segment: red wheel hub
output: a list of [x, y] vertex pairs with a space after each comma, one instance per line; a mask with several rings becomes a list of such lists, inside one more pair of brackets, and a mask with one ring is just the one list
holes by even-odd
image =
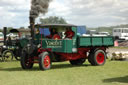
[[50, 65], [50, 57], [47, 55], [46, 55], [43, 62], [45, 68], [48, 68]]
[[100, 64], [104, 63], [104, 61], [105, 57], [103, 53], [98, 53], [96, 56], [96, 60], [98, 64]]

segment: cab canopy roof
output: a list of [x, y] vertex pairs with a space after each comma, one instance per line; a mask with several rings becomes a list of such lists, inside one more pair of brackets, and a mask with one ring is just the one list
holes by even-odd
[[14, 33], [25, 32], [30, 32], [30, 29], [12, 29], [11, 28], [10, 33]]
[[18, 33], [19, 32], [18, 29], [11, 29], [10, 32], [13, 33]]
[[63, 27], [67, 28], [72, 27], [76, 27], [76, 25], [68, 24], [36, 24], [35, 27], [42, 27], [40, 28], [45, 27], [54, 27], [52, 28], [57, 27]]

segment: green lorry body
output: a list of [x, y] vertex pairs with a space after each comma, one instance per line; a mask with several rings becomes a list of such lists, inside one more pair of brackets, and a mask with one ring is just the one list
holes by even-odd
[[92, 36], [88, 37], [84, 37], [78, 36], [79, 37], [75, 40], [76, 39], [64, 39], [60, 40], [48, 39], [42, 40], [42, 48], [52, 48], [52, 51], [55, 52], [71, 53], [72, 53], [72, 49], [74, 48], [78, 48], [85, 47], [85, 48], [90, 47], [98, 47], [102, 46], [109, 47], [114, 45], [113, 39], [114, 38], [110, 36], [102, 37], [90, 37]]

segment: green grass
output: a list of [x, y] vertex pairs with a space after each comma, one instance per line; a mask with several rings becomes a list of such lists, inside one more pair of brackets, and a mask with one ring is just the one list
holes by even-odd
[[29, 70], [25, 70], [21, 69], [20, 62], [16, 61], [10, 62], [0, 62], [0, 85], [128, 85], [128, 61], [111, 61], [107, 60], [106, 64], [103, 66], [92, 66], [87, 62], [86, 62], [81, 66], [73, 66], [68, 63], [70, 62], [67, 62], [53, 63], [52, 69], [45, 71], [40, 71], [38, 65], [39, 64], [35, 64], [33, 69]]

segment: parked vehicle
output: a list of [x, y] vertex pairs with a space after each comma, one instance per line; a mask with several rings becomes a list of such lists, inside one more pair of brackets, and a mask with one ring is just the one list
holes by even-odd
[[4, 36], [2, 32], [0, 32], [0, 41], [3, 41], [4, 40]]
[[[8, 38], [5, 39], [6, 43], [5, 41], [4, 46], [3, 44], [0, 48], [0, 55], [3, 61], [12, 60], [14, 57], [16, 60], [20, 60], [21, 52], [24, 46], [23, 44], [25, 43], [23, 42], [27, 40], [23, 38], [21, 40], [19, 35], [18, 37], [19, 32], [21, 32], [17, 29], [11, 29], [9, 33], [10, 34], [12, 34], [6, 37]], [[16, 35], [18, 36], [15, 36], [15, 38], [11, 38], [14, 36], [11, 36], [15, 34]], [[5, 35], [6, 36], [6, 32]]]
[[[91, 65], [97, 66], [104, 65], [106, 61], [106, 49], [109, 47], [114, 45], [114, 38], [110, 36], [104, 36], [100, 37], [88, 36], [77, 35], [77, 26], [73, 25], [65, 24], [67, 25], [61, 25], [63, 24], [58, 25], [54, 24], [50, 25], [35, 25], [35, 28], [38, 29], [39, 33], [34, 36], [33, 37], [34, 30], [33, 32], [34, 27], [32, 23], [30, 27], [31, 28], [32, 38], [31, 42], [28, 42], [27, 44], [22, 51], [21, 63], [21, 67], [24, 69], [30, 69], [32, 68], [34, 63], [38, 63], [41, 70], [47, 70], [51, 68], [52, 66], [52, 62], [55, 62], [68, 61], [73, 65], [82, 65], [85, 61], [87, 58]], [[62, 32], [66, 33], [65, 34], [65, 37], [63, 38]]]
[[98, 32], [99, 35], [104, 36], [109, 36], [111, 35], [107, 32]]
[[111, 35], [107, 32], [96, 32], [96, 30], [90, 30], [90, 32], [86, 34], [83, 34], [83, 36], [102, 36], [100, 37], [105, 36], [109, 36]]
[[114, 28], [113, 31], [113, 36], [117, 39], [121, 39], [128, 40], [128, 28]]

